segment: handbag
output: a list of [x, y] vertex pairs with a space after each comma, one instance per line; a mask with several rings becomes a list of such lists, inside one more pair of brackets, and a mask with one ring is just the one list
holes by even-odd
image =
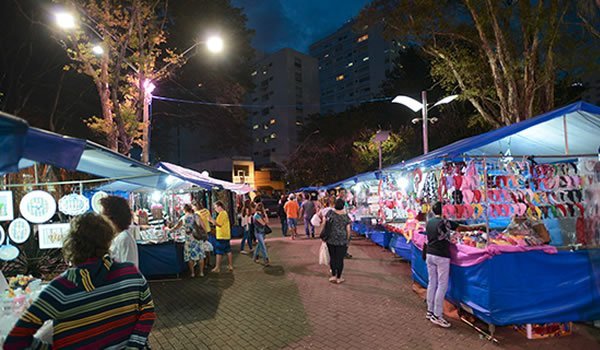
[[331, 235], [332, 226], [331, 219], [329, 215], [325, 221], [324, 226], [319, 236], [320, 239], [324, 241], [327, 241]]
[[266, 235], [272, 233], [272, 229], [267, 225], [264, 226], [264, 232], [262, 232]]
[[208, 239], [208, 235], [206, 231], [203, 227], [204, 226], [199, 225], [196, 220], [195, 216], [193, 222], [192, 227], [192, 231], [191, 233], [193, 237], [197, 240], [203, 241]]

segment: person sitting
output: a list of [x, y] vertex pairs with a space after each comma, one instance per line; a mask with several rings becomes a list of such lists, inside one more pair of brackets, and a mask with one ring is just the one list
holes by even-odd
[[75, 218], [71, 221], [70, 230], [63, 246], [63, 255], [73, 266], [52, 281], [20, 318], [5, 340], [4, 349], [46, 348], [50, 346], [33, 336], [47, 320], [53, 321], [53, 348], [70, 349], [88, 348], [92, 349], [115, 348], [144, 348], [155, 319], [154, 305], [147, 282], [134, 265], [128, 262], [124, 263], [113, 261], [109, 254], [109, 248], [115, 233], [114, 228], [103, 216], [91, 212]]

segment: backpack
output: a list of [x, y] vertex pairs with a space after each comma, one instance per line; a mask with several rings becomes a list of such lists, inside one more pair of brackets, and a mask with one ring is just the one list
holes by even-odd
[[195, 239], [200, 240], [207, 240], [208, 236], [206, 231], [203, 227], [203, 226], [199, 225], [197, 221], [198, 216], [194, 213], [193, 220], [192, 228], [191, 232], [188, 231], [187, 233], [192, 235]]

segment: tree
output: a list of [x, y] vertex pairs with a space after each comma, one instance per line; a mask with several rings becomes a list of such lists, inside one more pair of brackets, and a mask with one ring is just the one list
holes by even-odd
[[[387, 36], [418, 44], [433, 60], [432, 75], [448, 91], [460, 91], [462, 98], [468, 100], [486, 122], [495, 127], [511, 124], [553, 108], [555, 101], [555, 84], [562, 73], [572, 71], [572, 57], [574, 48], [595, 51], [590, 57], [598, 57], [597, 45], [585, 45], [593, 39], [580, 26], [580, 20], [574, 25], [571, 19], [576, 17], [575, 2], [567, 0], [524, 1], [505, 0], [501, 1], [481, 0], [419, 0], [411, 1], [379, 0], [374, 2], [361, 13], [361, 22], [372, 23], [383, 17]], [[581, 42], [567, 39], [580, 34]]]
[[[354, 167], [357, 172], [364, 172], [370, 170], [377, 169], [379, 160], [379, 146], [375, 139], [375, 135], [376, 131], [370, 130], [364, 130], [357, 141], [353, 142], [354, 163]], [[381, 144], [382, 152], [382, 164], [391, 165], [408, 158], [411, 154], [409, 149], [407, 140], [415, 137], [413, 132], [409, 127], [405, 127], [397, 132], [391, 132], [389, 138]]]
[[[157, 81], [168, 76], [169, 71], [160, 67], [181, 65], [183, 58], [165, 47], [166, 39], [165, 27], [167, 16], [168, 2], [159, 0], [155, 1], [133, 0], [124, 1], [114, 0], [68, 0], [60, 2], [78, 17], [79, 24], [73, 30], [57, 35], [73, 63], [69, 66], [93, 79], [100, 101], [101, 109], [101, 117], [93, 116], [86, 122], [90, 128], [106, 137], [106, 143], [109, 148], [128, 154], [134, 142], [141, 143], [141, 119], [145, 93], [144, 84], [148, 81]], [[99, 53], [98, 46], [104, 51]]]

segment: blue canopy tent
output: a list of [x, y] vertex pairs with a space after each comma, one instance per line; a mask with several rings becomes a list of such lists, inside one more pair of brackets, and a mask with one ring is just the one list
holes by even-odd
[[90, 141], [66, 136], [31, 127], [23, 120], [0, 112], [0, 145], [2, 149], [0, 156], [0, 175], [11, 172], [31, 166], [35, 163], [47, 164], [73, 171], [78, 171], [109, 179], [119, 179], [130, 184], [163, 189], [167, 187], [166, 181], [169, 175], [163, 172]]
[[[547, 254], [540, 251], [532, 251], [497, 255], [484, 262], [470, 266], [451, 265], [450, 288], [446, 297], [489, 324], [496, 325], [599, 320], [600, 314], [600, 249], [592, 248], [575, 251], [560, 251], [556, 254]], [[446, 160], [460, 160], [478, 157], [519, 156], [533, 156], [538, 163], [563, 161], [598, 154], [600, 143], [600, 107], [583, 102], [578, 102], [527, 120], [482, 134], [461, 140], [405, 162], [386, 168], [386, 171], [404, 171], [419, 167], [432, 167]], [[426, 265], [421, 257], [421, 250], [412, 244], [412, 265], [413, 279], [423, 286], [427, 285], [428, 278]]]
[[252, 188], [246, 184], [236, 184], [228, 181], [217, 179], [188, 168], [166, 162], [161, 162], [156, 165], [157, 168], [178, 178], [208, 189], [215, 188], [222, 188], [238, 194], [245, 194], [251, 192]]
[[[600, 107], [584, 102], [577, 102], [530, 119], [458, 141], [407, 161], [389, 167], [384, 170], [404, 170], [419, 166], [429, 166], [434, 165], [446, 159], [459, 159], [467, 156], [497, 156], [510, 150], [510, 154], [523, 156], [528, 155], [548, 157], [538, 162], [551, 162], [560, 160], [569, 155], [573, 155], [596, 154], [600, 145]], [[561, 156], [562, 158], [553, 158], [549, 156]]]

